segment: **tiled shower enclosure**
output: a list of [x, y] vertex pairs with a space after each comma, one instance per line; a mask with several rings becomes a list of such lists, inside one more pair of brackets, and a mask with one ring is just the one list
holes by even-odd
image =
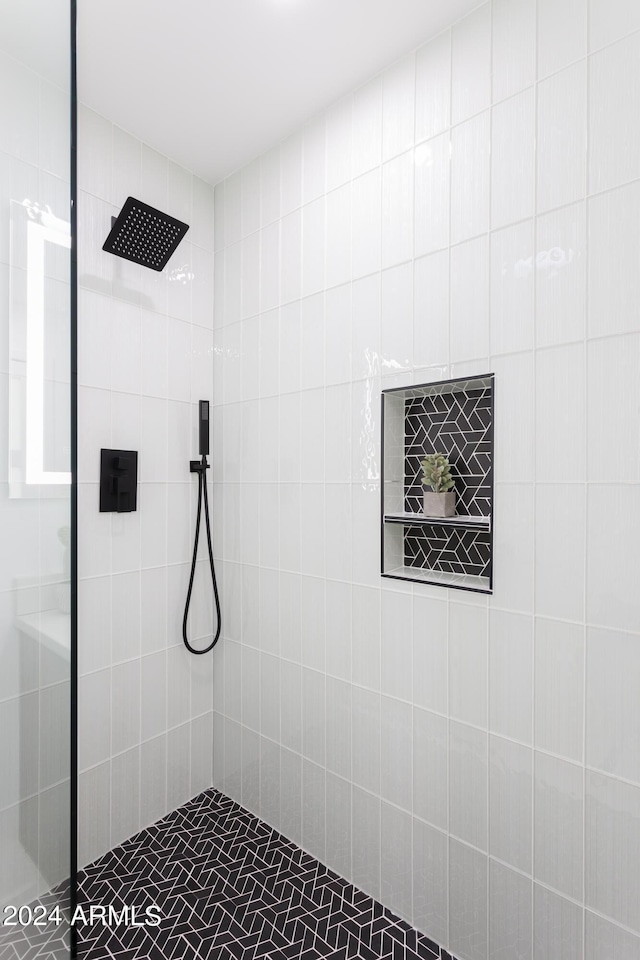
[[[640, 5], [631, 0], [487, 0], [436, 37], [416, 37], [416, 47], [214, 185], [84, 103], [80, 89], [78, 153], [78, 661], [79, 861], [90, 897], [142, 897], [147, 883], [166, 899], [167, 923], [148, 956], [241, 948], [335, 957], [455, 956], [461, 960], [637, 960], [640, 955], [640, 596], [637, 589], [637, 546], [640, 539], [639, 265], [640, 259]], [[3, 324], [0, 341], [0, 714], [0, 891], [28, 902], [65, 876], [69, 785], [60, 719], [70, 688], [69, 622], [68, 483], [43, 482], [27, 497], [18, 473], [28, 457], [15, 439], [29, 418], [10, 414], [27, 361]], [[53, 346], [68, 319], [68, 96], [0, 33], [0, 301], [4, 317], [25, 319], [28, 289], [44, 289], [48, 320], [44, 373], [47, 418], [57, 411], [67, 424], [68, 351]], [[210, 490], [223, 616], [223, 638], [211, 657], [188, 657], [180, 637], [196, 503], [189, 463], [197, 448], [197, 403], [212, 401]], [[425, 444], [445, 441], [433, 418], [453, 412], [476, 448], [447, 436], [470, 469], [459, 473], [459, 518], [438, 527], [390, 516], [417, 511], [416, 463]], [[111, 221], [131, 194], [190, 225], [166, 271], [156, 274], [102, 251]], [[139, 451], [138, 511], [128, 514], [99, 513], [99, 449]], [[403, 396], [397, 498], [386, 504], [381, 396]], [[189, 636], [206, 643], [214, 614], [203, 562], [197, 569]], [[65, 474], [70, 440], [44, 418], [42, 473]], [[24, 236], [43, 227], [62, 240], [31, 276]], [[442, 381], [470, 385], [449, 403], [423, 390]], [[59, 54], [66, 42], [50, 34], [44, 47]], [[491, 419], [482, 392], [494, 387]]]

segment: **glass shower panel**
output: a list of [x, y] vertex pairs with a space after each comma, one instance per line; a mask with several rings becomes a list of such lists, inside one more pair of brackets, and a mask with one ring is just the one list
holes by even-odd
[[[72, 593], [71, 588], [71, 233], [70, 229], [71, 111], [70, 0], [21, 0], [0, 9], [0, 903], [1, 923], [11, 919], [11, 908], [44, 903], [47, 916], [60, 907], [60, 924], [48, 924], [55, 932], [57, 957], [70, 953], [65, 930], [70, 872], [71, 803], [70, 758]], [[24, 952], [17, 939], [43, 933], [32, 925], [22, 929], [30, 914], [24, 909], [16, 927], [0, 925], [0, 955], [3, 942], [12, 938], [19, 957]]]

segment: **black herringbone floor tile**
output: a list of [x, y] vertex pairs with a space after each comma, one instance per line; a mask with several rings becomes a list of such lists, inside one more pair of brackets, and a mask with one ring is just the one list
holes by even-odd
[[[85, 925], [78, 929], [79, 960], [441, 960], [438, 947], [388, 910], [218, 791], [210, 789], [87, 867], [80, 875], [80, 904], [136, 908], [140, 917], [149, 906], [158, 906], [161, 916], [160, 926]], [[0, 934], [0, 960], [62, 960], [69, 955], [64, 933], [27, 929], [5, 938]]]

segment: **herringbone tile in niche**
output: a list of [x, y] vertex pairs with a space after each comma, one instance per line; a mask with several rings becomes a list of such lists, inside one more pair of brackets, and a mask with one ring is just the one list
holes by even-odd
[[[427, 453], [441, 452], [448, 455], [455, 483], [456, 513], [461, 516], [490, 518], [492, 513], [492, 385], [472, 380], [466, 382], [444, 383], [432, 392], [427, 386], [423, 395], [408, 397], [405, 402], [404, 431], [404, 511], [415, 514], [422, 514], [423, 492], [421, 461]], [[463, 529], [435, 523], [427, 527], [417, 525], [405, 527], [403, 541], [404, 562], [406, 566], [449, 574], [491, 578], [491, 534], [485, 530]]]
[[491, 507], [491, 457], [492, 405], [491, 387], [451, 391], [407, 400], [405, 412], [405, 510], [416, 513], [421, 513], [423, 492], [421, 461], [426, 453], [441, 452], [447, 455], [452, 466], [459, 513], [475, 516], [489, 516]]
[[488, 576], [491, 562], [490, 534], [481, 531], [453, 529], [435, 524], [430, 528], [428, 538], [421, 527], [406, 527], [404, 539], [405, 563], [409, 566], [413, 566], [455, 574], [469, 574], [477, 576]]
[[131, 960], [352, 960], [440, 960], [437, 946], [379, 904], [218, 791], [209, 790], [150, 828], [146, 829], [87, 868], [80, 876], [81, 902], [146, 907], [156, 903], [163, 917], [159, 927], [86, 927], [79, 932], [81, 960], [116, 958]]

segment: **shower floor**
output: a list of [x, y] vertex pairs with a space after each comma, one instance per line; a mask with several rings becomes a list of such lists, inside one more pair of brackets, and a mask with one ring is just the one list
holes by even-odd
[[[82, 960], [349, 960], [455, 960], [450, 955], [388, 910], [220, 792], [210, 789], [100, 858], [79, 874], [79, 903], [88, 915], [89, 905], [111, 907], [118, 913], [135, 907], [140, 921], [147, 907], [156, 906], [161, 918], [158, 926], [84, 924], [78, 927], [78, 957]], [[0, 960], [68, 960], [68, 934], [65, 930], [24, 928], [0, 936]]]
[[[206, 960], [305, 960], [361, 958], [365, 960], [440, 960], [439, 948], [400, 919], [220, 792], [210, 789], [89, 866], [80, 876], [80, 902], [144, 908], [156, 903], [163, 918], [157, 927], [84, 927], [80, 932], [80, 956], [85, 960]], [[451, 959], [444, 951], [441, 960]]]
[[45, 923], [41, 926], [23, 926], [0, 927], [0, 960], [69, 960], [71, 939], [68, 921], [68, 884], [65, 882], [49, 893], [30, 903], [31, 909], [41, 905], [48, 915], [57, 907], [60, 911], [61, 920], [59, 924]]

